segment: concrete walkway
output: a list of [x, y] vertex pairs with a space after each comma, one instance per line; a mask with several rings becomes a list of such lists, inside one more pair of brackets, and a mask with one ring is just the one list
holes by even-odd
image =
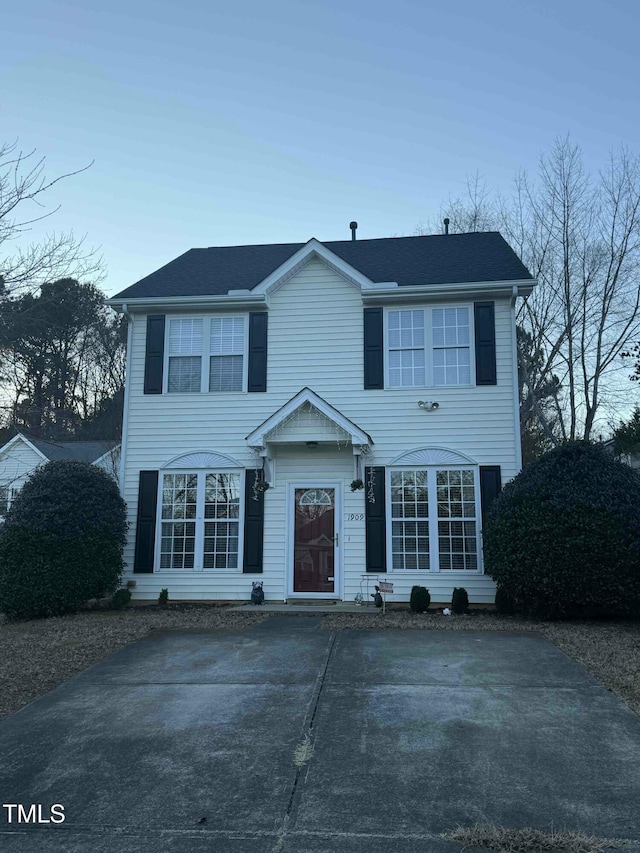
[[63, 804], [67, 820], [61, 825], [8, 825], [6, 808], [0, 812], [0, 850], [10, 853], [201, 853], [340, 853], [447, 853], [461, 849], [439, 837], [455, 826], [487, 821], [514, 827], [579, 829], [602, 836], [640, 839], [640, 719], [551, 644], [535, 635], [471, 632], [321, 630], [317, 617], [273, 617], [249, 631], [164, 633], [153, 635], [112, 656], [0, 723], [0, 802], [43, 805], [45, 818], [52, 803]]

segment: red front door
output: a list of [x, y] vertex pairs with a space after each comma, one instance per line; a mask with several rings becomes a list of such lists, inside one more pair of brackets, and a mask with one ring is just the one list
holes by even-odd
[[335, 521], [335, 490], [331, 488], [314, 488], [310, 489], [296, 488], [294, 494], [295, 504], [294, 527], [294, 592], [322, 593], [333, 594], [335, 590], [334, 573]]

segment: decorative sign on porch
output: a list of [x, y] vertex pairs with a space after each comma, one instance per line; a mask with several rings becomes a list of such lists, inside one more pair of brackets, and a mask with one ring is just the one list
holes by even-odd
[[377, 587], [377, 588], [382, 596], [383, 602], [382, 611], [384, 615], [386, 612], [386, 594], [393, 594], [393, 583], [386, 581], [379, 581]]

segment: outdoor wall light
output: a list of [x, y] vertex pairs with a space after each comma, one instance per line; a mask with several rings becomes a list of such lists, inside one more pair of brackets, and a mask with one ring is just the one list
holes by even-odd
[[433, 411], [439, 409], [439, 403], [434, 401], [418, 401], [418, 406], [426, 411]]

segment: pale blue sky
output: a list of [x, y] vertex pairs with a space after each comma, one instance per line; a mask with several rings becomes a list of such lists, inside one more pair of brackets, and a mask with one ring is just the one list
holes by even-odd
[[90, 171], [55, 187], [48, 199], [63, 206], [46, 228], [71, 229], [102, 248], [109, 274], [103, 288], [111, 295], [193, 246], [348, 239], [350, 219], [359, 221], [359, 238], [412, 234], [418, 222], [434, 216], [444, 198], [463, 192], [466, 175], [479, 172], [489, 184], [506, 190], [517, 168], [535, 169], [538, 155], [566, 132], [582, 146], [588, 164], [597, 168], [620, 142], [640, 150], [638, 108], [640, 10], [633, 0], [536, 0], [432, 2], [362, 0], [306, 2], [241, 0], [234, 2], [119, 0], [24, 0], [3, 10], [0, 64], [0, 137], [47, 155], [50, 176], [95, 161]]

